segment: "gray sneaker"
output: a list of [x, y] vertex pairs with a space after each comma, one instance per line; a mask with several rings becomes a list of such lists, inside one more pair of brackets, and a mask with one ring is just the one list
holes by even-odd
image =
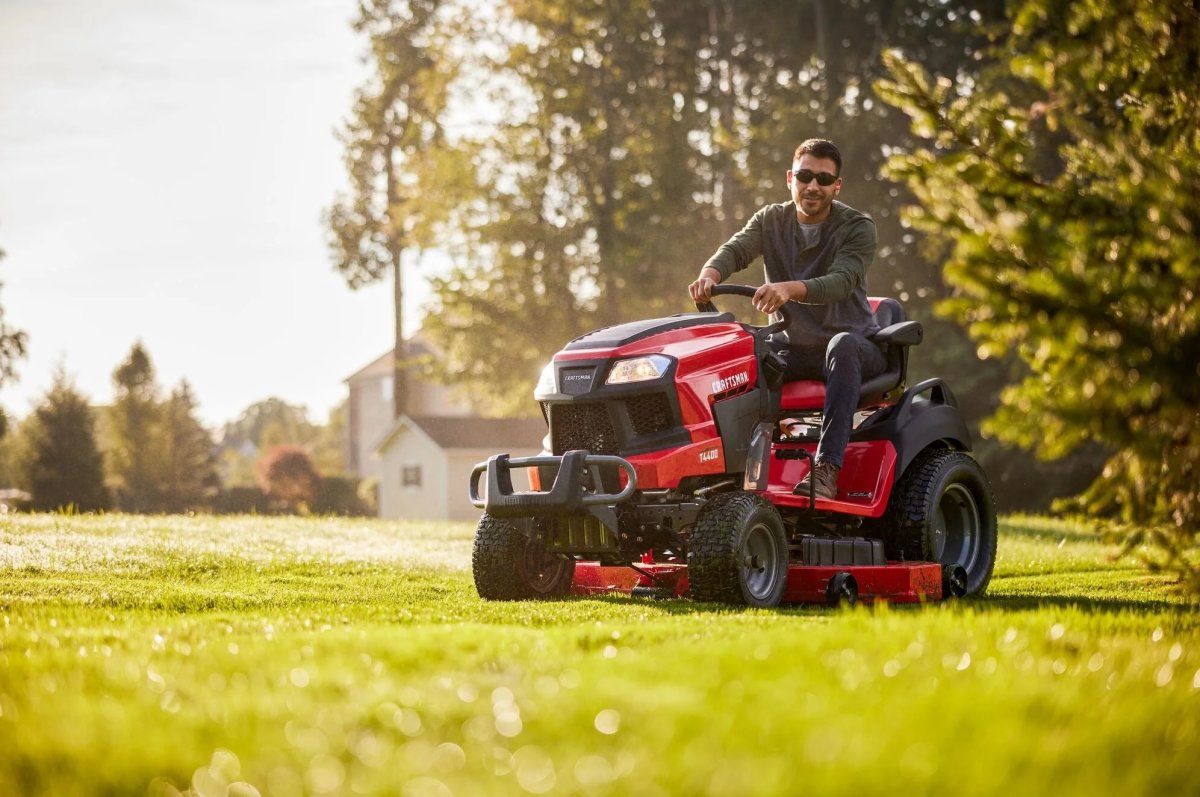
[[815, 494], [818, 499], [835, 499], [837, 495], [837, 483], [840, 467], [827, 462], [818, 462], [813, 470], [800, 481], [793, 490], [794, 495], [805, 496], [810, 496], [810, 480], [814, 478], [816, 483]]

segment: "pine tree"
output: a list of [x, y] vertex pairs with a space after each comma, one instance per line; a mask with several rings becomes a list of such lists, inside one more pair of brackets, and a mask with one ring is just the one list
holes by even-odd
[[97, 446], [92, 411], [61, 368], [55, 374], [51, 388], [35, 411], [28, 429], [29, 439], [29, 459], [26, 481], [30, 488], [32, 509], [55, 510], [69, 507], [82, 511], [104, 510], [110, 507], [110, 499], [104, 481], [102, 458]]
[[188, 383], [184, 380], [171, 394], [163, 407], [163, 419], [167, 458], [161, 481], [162, 509], [168, 512], [182, 512], [207, 506], [219, 487], [214, 446], [211, 436], [195, 417], [195, 401]]
[[921, 204], [908, 214], [909, 221], [949, 249], [945, 275], [957, 292], [943, 309], [966, 326], [987, 356], [1017, 351], [1031, 375], [1007, 390], [990, 430], [1052, 459], [1093, 440], [1115, 451], [1101, 476], [1082, 498], [1084, 507], [1153, 532], [1200, 592], [1200, 563], [1193, 557], [1200, 527], [1200, 426], [1195, 420], [1200, 400], [1200, 307], [1195, 298], [1200, 279], [1200, 192], [1200, 95], [1195, 78], [1200, 61], [1200, 9], [1185, 0], [1098, 0], [1085, 4], [1024, 0], [1011, 9], [1013, 32], [1004, 49], [1013, 55], [1003, 68], [969, 84], [947, 76], [935, 77], [896, 54], [890, 56], [892, 79], [879, 87], [890, 102], [907, 112], [926, 143], [892, 159], [891, 174], [905, 182]]
[[128, 357], [114, 372], [115, 401], [108, 411], [105, 448], [109, 464], [109, 483], [119, 509], [131, 512], [158, 512], [164, 509], [162, 477], [168, 459], [166, 442], [162, 432], [162, 408], [152, 363], [143, 345], [139, 341], [132, 348]]

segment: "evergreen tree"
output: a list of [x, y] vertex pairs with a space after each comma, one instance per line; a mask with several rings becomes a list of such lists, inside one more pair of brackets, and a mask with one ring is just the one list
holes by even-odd
[[168, 512], [182, 512], [208, 506], [220, 485], [216, 470], [216, 456], [211, 436], [195, 417], [196, 404], [188, 383], [184, 380], [171, 394], [163, 407], [163, 419], [166, 442], [166, 465], [162, 474], [160, 489], [163, 500], [162, 509]]
[[888, 101], [907, 112], [926, 143], [892, 159], [890, 173], [905, 183], [921, 203], [907, 215], [913, 224], [949, 248], [946, 277], [957, 291], [944, 310], [967, 326], [984, 354], [994, 356], [1015, 350], [1028, 368], [1028, 378], [1003, 392], [1003, 405], [989, 426], [995, 434], [1052, 458], [1095, 440], [1115, 451], [1103, 474], [1083, 497], [1085, 507], [1137, 524], [1170, 530], [1159, 538], [1200, 592], [1200, 564], [1187, 558], [1200, 530], [1200, 428], [1195, 419], [1200, 400], [1200, 311], [1195, 296], [1200, 280], [1200, 193], [1200, 95], [1194, 78], [1200, 62], [1200, 10], [1188, 0], [1096, 0], [1085, 5], [1023, 0], [1012, 7], [1011, 57], [1003, 68], [969, 83], [948, 75], [936, 77], [896, 54], [890, 57], [892, 79], [879, 87]]
[[105, 510], [111, 505], [104, 481], [102, 458], [96, 442], [93, 416], [87, 402], [60, 368], [55, 374], [51, 388], [35, 411], [27, 431], [29, 448], [26, 479], [31, 495], [31, 508], [43, 510], [56, 510], [69, 507], [82, 511]]
[[166, 441], [162, 433], [162, 407], [151, 361], [143, 345], [139, 341], [132, 348], [128, 357], [114, 372], [115, 401], [109, 409], [106, 431], [105, 449], [109, 464], [109, 484], [120, 510], [133, 512], [156, 512], [164, 509], [163, 476], [167, 466], [168, 455]]

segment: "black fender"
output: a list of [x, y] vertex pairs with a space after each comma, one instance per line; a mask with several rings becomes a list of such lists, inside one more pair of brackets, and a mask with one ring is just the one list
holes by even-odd
[[888, 440], [892, 442], [897, 454], [896, 473], [897, 480], [921, 452], [932, 447], [968, 451], [972, 449], [971, 437], [952, 391], [942, 379], [934, 377], [923, 381], [907, 389], [894, 405], [876, 413], [864, 421], [851, 435], [851, 441]]

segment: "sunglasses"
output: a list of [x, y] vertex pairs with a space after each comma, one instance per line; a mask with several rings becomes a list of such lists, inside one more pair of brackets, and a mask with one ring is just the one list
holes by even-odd
[[817, 173], [807, 169], [792, 172], [792, 179], [796, 181], [801, 185], [807, 185], [815, 178], [819, 186], [826, 187], [831, 186], [839, 179], [837, 175], [826, 172]]

